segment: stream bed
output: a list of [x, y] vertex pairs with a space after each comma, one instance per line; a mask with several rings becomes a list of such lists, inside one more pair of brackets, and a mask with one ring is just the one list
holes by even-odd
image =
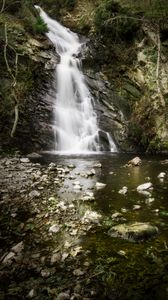
[[[130, 154], [103, 154], [79, 156], [61, 156], [50, 153], [44, 153], [42, 157], [32, 160], [19, 156], [1, 158], [1, 170], [0, 180], [2, 185], [0, 202], [1, 208], [0, 224], [1, 222], [0, 249], [1, 264], [0, 271], [0, 299], [52, 299], [57, 300], [72, 299], [136, 299], [168, 299], [168, 201], [168, 175], [167, 171], [168, 161], [167, 157], [162, 156], [140, 155], [142, 163], [138, 166], [127, 165], [134, 155]], [[139, 237], [127, 234], [114, 233], [113, 229], [120, 224], [127, 226], [134, 224], [150, 224], [155, 232], [150, 236], [145, 232]], [[151, 188], [137, 192], [137, 187], [145, 183], [151, 183]]]

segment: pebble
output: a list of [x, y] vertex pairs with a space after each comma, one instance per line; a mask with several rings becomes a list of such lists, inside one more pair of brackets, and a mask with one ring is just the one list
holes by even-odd
[[36, 190], [34, 190], [30, 192], [29, 195], [30, 198], [35, 198], [40, 196], [40, 192]]
[[67, 293], [60, 293], [55, 300], [66, 300], [70, 299], [70, 295]]
[[98, 168], [102, 168], [102, 164], [100, 163], [95, 164], [93, 167]]
[[126, 195], [125, 194], [127, 193], [128, 189], [129, 188], [125, 186], [117, 192], [120, 194]]
[[42, 270], [41, 272], [41, 276], [44, 278], [48, 278], [50, 276], [50, 272], [47, 270]]
[[60, 253], [54, 253], [51, 258], [50, 263], [51, 261], [51, 265], [53, 265], [53, 264], [61, 262], [61, 259], [62, 257]]
[[49, 232], [52, 233], [58, 233], [60, 230], [60, 226], [56, 224], [52, 225], [49, 229]]
[[35, 295], [35, 290], [33, 289], [31, 290], [30, 291], [27, 296], [27, 298], [33, 298]]
[[162, 172], [157, 176], [159, 179], [163, 179], [166, 175], [166, 173], [165, 172]]
[[156, 200], [153, 198], [149, 198], [145, 200], [146, 205], [147, 204], [150, 204]]
[[73, 271], [73, 274], [76, 276], [80, 276], [84, 275], [85, 272], [80, 269], [77, 269]]
[[29, 158], [20, 158], [20, 162], [23, 163], [29, 163], [30, 162]]
[[139, 205], [134, 205], [133, 208], [134, 211], [141, 209], [141, 206]]
[[107, 185], [105, 184], [100, 182], [96, 182], [96, 188], [98, 189], [102, 189]]

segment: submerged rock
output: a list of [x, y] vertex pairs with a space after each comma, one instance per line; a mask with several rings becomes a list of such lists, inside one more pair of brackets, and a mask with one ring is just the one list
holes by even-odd
[[96, 189], [102, 189], [107, 185], [105, 184], [100, 182], [96, 182]]
[[150, 182], [142, 184], [137, 187], [137, 191], [139, 192], [150, 189], [151, 187], [152, 189], [152, 184], [153, 183]]
[[129, 188], [125, 186], [117, 192], [120, 194], [126, 195], [125, 194], [127, 193], [128, 189]]
[[142, 162], [140, 158], [138, 157], [136, 157], [134, 158], [128, 162], [128, 165], [137, 166], [139, 166]]
[[166, 174], [165, 172], [161, 172], [157, 177], [160, 179], [165, 179], [163, 178], [167, 175]]
[[129, 224], [123, 224], [117, 225], [111, 228], [108, 233], [109, 233], [110, 236], [114, 237], [118, 237], [132, 241], [143, 241], [148, 239], [152, 237], [158, 233], [158, 228], [155, 226], [153, 226], [148, 223], [144, 223], [136, 222], [137, 223]]

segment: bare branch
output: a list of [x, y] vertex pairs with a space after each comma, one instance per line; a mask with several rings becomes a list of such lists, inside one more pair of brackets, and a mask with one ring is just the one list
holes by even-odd
[[7, 57], [7, 47], [9, 46], [8, 43], [7, 26], [6, 22], [5, 24], [4, 32], [5, 34], [5, 38], [4, 53], [4, 57], [7, 69], [13, 81], [11, 85], [11, 86], [13, 89], [13, 95], [15, 102], [15, 109], [14, 107], [15, 116], [14, 123], [11, 132], [11, 137], [13, 137], [17, 127], [19, 116], [19, 104], [18, 99], [17, 97], [14, 89], [17, 83], [16, 76], [17, 78], [18, 68], [18, 55], [14, 49], [12, 48], [14, 50], [15, 54], [15, 76], [13, 73], [9, 65]]
[[14, 108], [15, 114], [15, 118], [11, 132], [10, 136], [13, 137], [14, 137], [14, 134], [16, 130], [18, 122], [19, 116], [19, 107], [17, 98], [15, 95], [15, 110]]
[[3, 0], [2, 6], [0, 12], [1, 13], [4, 11], [5, 5], [6, 0]]
[[160, 74], [160, 68], [161, 52], [161, 44], [160, 37], [159, 26], [158, 24], [157, 33], [157, 44], [158, 52], [157, 59], [156, 74], [156, 80], [158, 95], [160, 99], [161, 103], [162, 106], [165, 107], [165, 102], [161, 89]]

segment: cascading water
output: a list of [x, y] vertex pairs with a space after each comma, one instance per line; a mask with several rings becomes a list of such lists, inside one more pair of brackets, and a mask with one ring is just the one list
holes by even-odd
[[[81, 63], [78, 57], [82, 46], [77, 35], [54, 20], [49, 17], [39, 6], [36, 6], [42, 18], [47, 25], [49, 30], [47, 34], [48, 37], [54, 45], [60, 57], [60, 62], [57, 66], [56, 71], [56, 75], [57, 91], [55, 105], [55, 121], [56, 151], [63, 153], [75, 153], [98, 152], [104, 150], [103, 144], [100, 141], [99, 134], [100, 130], [97, 121], [97, 116], [93, 109], [94, 101], [85, 82], [84, 76], [81, 70]], [[116, 150], [116, 146], [108, 133], [106, 133], [110, 151], [115, 152]]]

